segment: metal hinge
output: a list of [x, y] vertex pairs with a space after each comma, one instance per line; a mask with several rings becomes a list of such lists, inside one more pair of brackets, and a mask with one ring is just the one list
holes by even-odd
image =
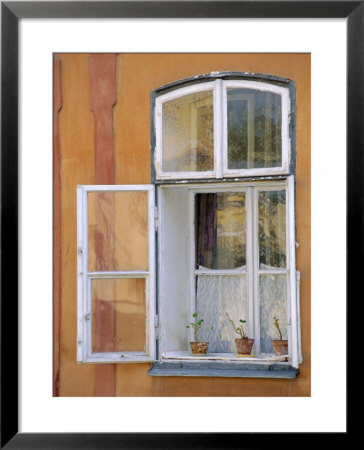
[[91, 316], [89, 313], [85, 315], [85, 320], [88, 321], [90, 320]]
[[158, 231], [159, 220], [158, 211], [158, 209], [156, 205], [155, 208], [154, 214], [155, 222], [155, 231]]

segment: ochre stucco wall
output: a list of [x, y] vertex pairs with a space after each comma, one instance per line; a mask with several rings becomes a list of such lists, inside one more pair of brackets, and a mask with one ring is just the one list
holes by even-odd
[[[55, 126], [54, 168], [55, 176], [54, 214], [61, 226], [54, 235], [55, 256], [61, 255], [55, 266], [54, 349], [54, 395], [63, 396], [302, 396], [310, 395], [310, 220], [310, 54], [210, 54], [113, 54], [97, 67], [87, 54], [55, 54], [55, 72], [60, 75], [60, 84], [55, 83], [55, 99], [61, 89], [61, 110], [55, 113], [55, 122], [59, 127], [59, 142], [57, 126]], [[177, 80], [212, 71], [234, 71], [264, 73], [295, 80], [297, 89], [297, 197], [296, 220], [298, 248], [297, 253], [297, 268], [301, 273], [300, 306], [303, 362], [298, 376], [295, 380], [232, 378], [151, 377], [146, 374], [150, 364], [80, 365], [76, 362], [77, 285], [76, 252], [76, 185], [81, 184], [96, 184], [98, 177], [95, 156], [103, 151], [103, 141], [108, 147], [105, 152], [113, 151], [114, 172], [105, 175], [109, 184], [150, 184], [150, 94], [153, 89]], [[116, 70], [116, 86], [109, 85], [111, 99], [115, 93], [116, 101], [113, 106], [99, 106], [99, 112], [91, 111], [90, 96], [95, 70]], [[105, 129], [97, 130], [96, 120], [106, 121]]]

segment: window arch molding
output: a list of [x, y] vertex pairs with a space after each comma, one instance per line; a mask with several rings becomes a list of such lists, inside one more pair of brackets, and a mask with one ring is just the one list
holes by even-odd
[[[165, 182], [183, 179], [187, 180], [206, 179], [223, 180], [270, 176], [277, 177], [295, 174], [296, 89], [295, 83], [291, 80], [270, 75], [241, 72], [212, 72], [187, 78], [170, 83], [156, 89], [151, 94], [151, 130], [152, 182]], [[189, 126], [188, 121], [196, 124], [196, 116], [201, 124], [199, 140], [196, 136], [196, 130]], [[185, 120], [185, 125], [177, 129], [174, 122], [180, 124]], [[237, 137], [238, 145], [234, 145], [234, 133]], [[265, 119], [271, 115], [270, 121]], [[235, 127], [238, 119], [239, 127]], [[206, 120], [206, 111], [209, 116]]]

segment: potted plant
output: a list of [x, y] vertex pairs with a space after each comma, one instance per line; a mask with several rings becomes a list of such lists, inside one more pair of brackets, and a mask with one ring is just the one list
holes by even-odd
[[277, 355], [287, 355], [288, 353], [288, 340], [283, 340], [282, 335], [279, 324], [279, 320], [275, 315], [273, 318], [275, 327], [276, 327], [279, 334], [279, 339], [272, 339], [272, 345], [276, 356]]
[[[198, 314], [193, 312], [192, 316], [195, 320], [196, 321], [189, 323], [191, 324], [186, 325], [186, 328], [190, 328], [190, 325], [193, 329], [194, 337], [194, 341], [191, 341], [190, 344], [192, 354], [206, 354], [208, 349], [209, 343], [210, 342], [202, 342], [198, 341], [197, 335], [197, 331], [201, 328], [204, 321], [204, 319], [198, 319]], [[213, 327], [211, 327], [212, 331]]]
[[239, 320], [241, 324], [239, 327], [236, 327], [233, 321], [230, 317], [228, 313], [226, 313], [227, 317], [229, 320], [234, 330], [240, 337], [241, 338], [236, 338], [235, 341], [238, 356], [239, 355], [250, 355], [254, 343], [254, 339], [249, 339], [244, 330], [244, 325], [247, 321], [242, 319]]

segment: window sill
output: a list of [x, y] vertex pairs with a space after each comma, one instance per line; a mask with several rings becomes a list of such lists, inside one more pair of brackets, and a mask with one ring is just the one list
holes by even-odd
[[261, 362], [269, 362], [288, 361], [288, 355], [278, 356], [271, 354], [264, 354], [258, 357], [251, 355], [238, 355], [235, 353], [208, 353], [204, 355], [194, 355], [190, 352], [186, 351], [173, 351], [171, 352], [164, 352], [162, 355], [162, 360], [200, 360], [207, 361], [205, 360], [224, 361], [246, 361], [258, 363]]
[[286, 361], [287, 357], [276, 357], [267, 355], [263, 358], [247, 357], [238, 357], [234, 354], [209, 354], [205, 356], [193, 356], [186, 352], [169, 352], [162, 355], [162, 360], [153, 364], [151, 368], [148, 372], [148, 376], [177, 376], [200, 377], [225, 377], [248, 378], [288, 378], [293, 379], [298, 375], [299, 369], [294, 368]]

